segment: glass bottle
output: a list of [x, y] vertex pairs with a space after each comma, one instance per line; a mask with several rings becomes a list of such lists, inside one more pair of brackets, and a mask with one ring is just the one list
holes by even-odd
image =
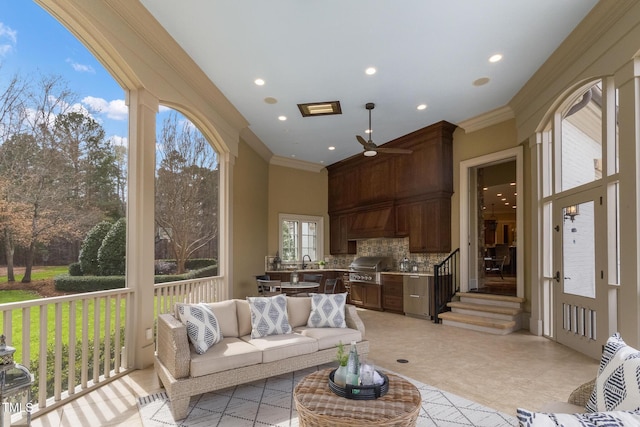
[[352, 341], [348, 360], [347, 365], [347, 370], [346, 383], [355, 386], [359, 385], [359, 359], [356, 346], [356, 342]]

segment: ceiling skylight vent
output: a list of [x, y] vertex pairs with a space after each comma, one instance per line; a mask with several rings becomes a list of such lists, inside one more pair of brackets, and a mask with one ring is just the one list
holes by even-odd
[[329, 102], [322, 102], [312, 103], [298, 104], [298, 107], [303, 117], [342, 114], [340, 103], [339, 101], [331, 101]]

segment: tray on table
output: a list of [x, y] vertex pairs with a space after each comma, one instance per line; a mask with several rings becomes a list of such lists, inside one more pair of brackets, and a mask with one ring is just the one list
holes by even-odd
[[383, 384], [376, 384], [367, 386], [363, 385], [359, 385], [357, 386], [348, 384], [344, 387], [340, 386], [334, 382], [334, 375], [337, 370], [332, 370], [329, 375], [329, 388], [337, 395], [348, 399], [361, 400], [369, 400], [376, 399], [386, 394], [389, 388], [389, 381], [387, 376], [383, 373], [376, 370], [378, 374], [383, 380]]

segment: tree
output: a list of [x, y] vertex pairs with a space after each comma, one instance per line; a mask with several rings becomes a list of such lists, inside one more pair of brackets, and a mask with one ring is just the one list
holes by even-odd
[[218, 192], [219, 180], [217, 154], [199, 131], [188, 120], [181, 121], [176, 113], [171, 113], [164, 121], [161, 129], [158, 154], [160, 165], [157, 171], [155, 198], [155, 206], [156, 224], [169, 241], [169, 246], [175, 256], [178, 274], [185, 272], [185, 262], [190, 256], [216, 238], [218, 234]]
[[104, 239], [112, 227], [112, 223], [105, 221], [101, 221], [91, 229], [85, 238], [82, 244], [79, 256], [79, 261], [83, 275], [95, 275], [99, 273], [98, 253]]
[[104, 276], [119, 275], [124, 275], [126, 270], [126, 222], [125, 218], [121, 218], [113, 224], [103, 240], [98, 252], [98, 258], [99, 274]]

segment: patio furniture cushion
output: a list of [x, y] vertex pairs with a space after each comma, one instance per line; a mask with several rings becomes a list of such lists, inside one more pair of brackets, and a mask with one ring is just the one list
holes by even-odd
[[238, 324], [236, 310], [236, 304], [234, 300], [219, 301], [221, 302], [207, 303], [207, 304], [218, 320], [223, 337], [239, 337]]
[[555, 426], [562, 427], [582, 427], [597, 426], [616, 427], [635, 426], [640, 425], [640, 412], [632, 411], [620, 411], [581, 413], [568, 414], [566, 413], [550, 413], [534, 412], [522, 409], [518, 409], [517, 416], [521, 427], [551, 427]]
[[287, 297], [287, 302], [288, 316], [289, 322], [292, 328], [306, 325], [308, 320], [309, 314], [311, 310], [311, 297]]
[[259, 338], [272, 335], [291, 334], [292, 329], [288, 321], [287, 304], [286, 296], [283, 294], [270, 297], [247, 297], [251, 311], [251, 322], [252, 326], [251, 335], [252, 338]]
[[241, 338], [262, 352], [262, 362], [266, 363], [312, 353], [318, 351], [318, 343], [315, 339], [297, 334], [289, 333], [291, 334], [275, 335], [266, 337], [254, 338], [248, 335]]
[[640, 352], [634, 348], [627, 345], [617, 332], [608, 339], [603, 352], [594, 388], [588, 403], [585, 408], [586, 412], [610, 411], [621, 410], [633, 411], [640, 410]]
[[192, 351], [190, 365], [190, 376], [196, 377], [242, 367], [261, 363], [262, 357], [260, 350], [252, 346], [239, 338], [232, 337], [225, 338], [204, 354], [198, 354]]
[[223, 336], [220, 331], [220, 327], [215, 315], [206, 304], [182, 304], [178, 307], [178, 311], [181, 322], [186, 326], [188, 338], [193, 345], [198, 354], [202, 354], [215, 344], [222, 340]]
[[236, 307], [238, 327], [238, 337], [240, 337], [251, 334], [252, 327], [251, 320], [251, 309], [249, 303], [246, 299], [241, 300], [236, 298]]
[[341, 342], [344, 344], [354, 341], [358, 342], [362, 340], [362, 335], [359, 330], [348, 328], [319, 328], [299, 327], [294, 329], [294, 332], [304, 336], [316, 339], [318, 343], [318, 349], [321, 350], [330, 348], [334, 348]]
[[311, 293], [311, 311], [308, 318], [307, 326], [317, 328], [346, 328], [345, 313], [345, 308], [347, 293], [331, 294], [323, 294]]

